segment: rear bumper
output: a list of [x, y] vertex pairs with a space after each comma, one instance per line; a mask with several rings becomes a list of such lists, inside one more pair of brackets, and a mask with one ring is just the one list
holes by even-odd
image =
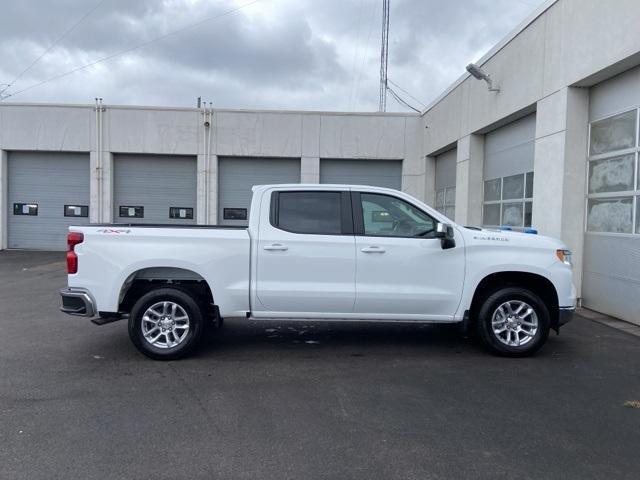
[[574, 315], [576, 308], [575, 306], [571, 307], [559, 307], [558, 320], [558, 327], [564, 325], [570, 321], [571, 321]]
[[66, 288], [59, 291], [62, 298], [62, 305], [60, 309], [61, 311], [70, 315], [93, 317], [97, 314], [95, 307], [95, 303], [87, 290], [79, 288]]

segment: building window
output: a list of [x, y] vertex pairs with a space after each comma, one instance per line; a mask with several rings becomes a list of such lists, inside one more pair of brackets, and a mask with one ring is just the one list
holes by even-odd
[[629, 234], [640, 234], [640, 223], [638, 212], [640, 204], [640, 173], [638, 163], [638, 108], [590, 123], [588, 174], [588, 193], [586, 217], [586, 228], [588, 232], [599, 232]]
[[455, 214], [455, 195], [456, 187], [446, 187], [448, 188], [443, 188], [436, 191], [436, 210], [443, 214], [449, 218], [454, 220]]
[[241, 220], [246, 221], [248, 217], [247, 210], [246, 208], [223, 208], [223, 220]]
[[169, 219], [193, 219], [194, 217], [193, 212], [193, 208], [189, 207], [170, 207], [169, 212]]
[[490, 227], [508, 226], [515, 227], [531, 227], [533, 192], [533, 172], [519, 174], [500, 178], [485, 180], [484, 185], [483, 220], [483, 225]]

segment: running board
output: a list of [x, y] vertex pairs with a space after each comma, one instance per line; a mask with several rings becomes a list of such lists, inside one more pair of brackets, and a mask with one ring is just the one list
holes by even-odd
[[114, 314], [115, 315], [104, 317], [99, 317], [89, 320], [94, 324], [100, 326], [111, 323], [128, 318], [128, 315], [124, 315]]

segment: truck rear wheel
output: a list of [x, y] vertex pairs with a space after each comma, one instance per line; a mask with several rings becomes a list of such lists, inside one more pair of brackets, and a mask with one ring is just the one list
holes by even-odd
[[204, 320], [202, 311], [195, 299], [187, 292], [178, 288], [164, 287], [150, 291], [138, 299], [131, 311], [129, 319], [129, 335], [132, 342], [141, 353], [153, 359], [160, 360], [172, 360], [184, 357], [195, 349], [203, 336]]
[[525, 288], [511, 287], [506, 287], [493, 292], [487, 297], [480, 307], [476, 324], [479, 338], [486, 347], [494, 353], [505, 356], [520, 357], [532, 355], [542, 347], [548, 337], [550, 325], [550, 317], [548, 309], [542, 300], [533, 292]]

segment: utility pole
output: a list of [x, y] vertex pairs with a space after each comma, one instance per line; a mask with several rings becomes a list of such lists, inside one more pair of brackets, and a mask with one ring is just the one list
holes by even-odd
[[390, 0], [383, 0], [382, 25], [381, 57], [380, 72], [380, 83], [379, 106], [379, 112], [386, 112], [387, 75], [388, 59], [388, 43], [389, 21], [389, 8]]

